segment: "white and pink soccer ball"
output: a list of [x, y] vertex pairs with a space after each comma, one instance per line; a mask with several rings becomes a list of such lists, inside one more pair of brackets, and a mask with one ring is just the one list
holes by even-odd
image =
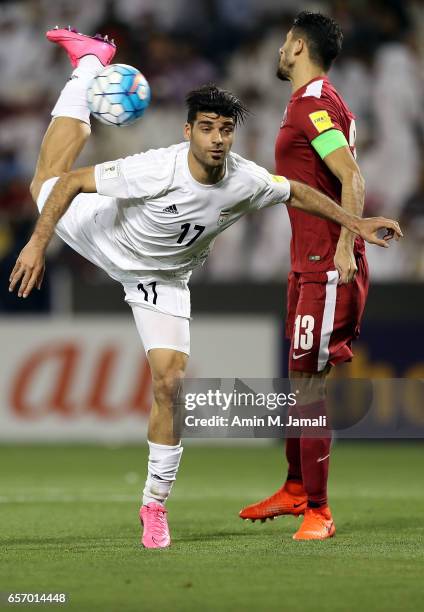
[[93, 116], [104, 124], [121, 127], [130, 125], [143, 115], [151, 100], [150, 86], [144, 76], [134, 67], [124, 64], [113, 64], [106, 67], [93, 79], [87, 92], [89, 107]]

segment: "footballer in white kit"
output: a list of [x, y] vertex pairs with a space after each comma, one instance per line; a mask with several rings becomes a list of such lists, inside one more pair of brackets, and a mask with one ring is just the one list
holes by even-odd
[[[90, 116], [86, 92], [91, 80], [114, 56], [115, 46], [106, 39], [86, 36], [73, 30], [57, 29], [47, 32], [47, 38], [65, 49], [75, 69], [52, 111], [53, 119], [44, 137], [31, 190], [40, 212], [33, 234], [19, 256], [10, 277], [10, 292], [17, 288], [19, 297], [26, 297], [43, 281], [45, 252], [54, 231], [70, 246], [122, 284], [147, 354], [152, 376], [153, 400], [148, 429], [149, 461], [140, 515], [143, 527], [142, 544], [147, 548], [163, 548], [171, 545], [165, 503], [176, 477], [183, 448], [173, 422], [175, 393], [186, 367], [189, 351], [190, 298], [188, 282], [192, 269], [205, 260], [216, 236], [246, 213], [283, 202], [333, 220], [374, 243], [387, 247], [387, 240], [402, 234], [397, 223], [383, 218], [363, 219], [351, 215], [323, 195], [307, 186], [269, 174], [266, 170], [230, 151], [236, 125], [244, 120], [247, 110], [233, 94], [209, 84], [187, 95], [188, 114], [184, 129], [186, 142], [86, 168], [71, 170], [90, 133]], [[388, 229], [385, 239], [377, 238], [377, 230]]]
[[[188, 162], [189, 142], [170, 146], [95, 166], [94, 173], [97, 194], [78, 194], [57, 225], [56, 231], [63, 240], [88, 259], [105, 270], [111, 277], [121, 282], [125, 289], [125, 299], [131, 306], [138, 305], [177, 317], [190, 318], [190, 295], [187, 283], [194, 268], [206, 260], [215, 237], [247, 212], [286, 201], [290, 195], [289, 182], [282, 177], [272, 176], [264, 169], [234, 153], [229, 153], [225, 161], [225, 174], [216, 184], [202, 184], [191, 175]], [[50, 179], [43, 184], [38, 200], [40, 212], [58, 177]], [[169, 343], [151, 337], [144, 349], [169, 348]], [[188, 336], [183, 347], [188, 354]]]

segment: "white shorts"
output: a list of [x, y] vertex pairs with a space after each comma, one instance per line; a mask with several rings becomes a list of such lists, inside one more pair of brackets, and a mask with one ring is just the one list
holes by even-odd
[[[182, 316], [181, 313], [189, 312], [190, 293], [186, 280], [155, 278], [154, 272], [144, 277], [135, 272], [122, 271], [113, 266], [96, 244], [92, 237], [92, 233], [96, 217], [114, 203], [114, 199], [94, 193], [84, 193], [76, 196], [57, 225], [56, 232], [63, 241], [88, 260], [105, 271], [108, 275], [122, 284], [125, 292], [125, 300], [132, 308], [136, 324], [146, 352], [154, 348], [168, 348], [180, 351], [188, 355], [190, 350], [189, 316]], [[37, 202], [40, 213], [58, 177], [53, 177], [43, 183]]]
[[172, 349], [190, 355], [190, 338], [189, 319], [167, 314], [147, 308], [133, 303], [132, 310], [137, 328], [147, 354], [150, 349], [161, 348]]

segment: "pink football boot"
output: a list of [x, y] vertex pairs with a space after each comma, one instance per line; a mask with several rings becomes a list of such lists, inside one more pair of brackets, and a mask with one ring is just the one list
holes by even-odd
[[46, 32], [46, 36], [49, 41], [56, 43], [63, 47], [67, 53], [74, 68], [77, 67], [81, 58], [88, 55], [95, 55], [105, 67], [109, 64], [113, 58], [116, 52], [116, 47], [113, 40], [109, 41], [107, 36], [103, 37], [99, 34], [92, 37], [82, 34], [73, 29], [71, 29], [69, 25], [67, 29], [57, 27]]
[[170, 546], [171, 540], [167, 520], [167, 511], [165, 507], [152, 501], [151, 503], [144, 505], [140, 508], [139, 516], [143, 527], [143, 534], [141, 542], [145, 548], [165, 548]]

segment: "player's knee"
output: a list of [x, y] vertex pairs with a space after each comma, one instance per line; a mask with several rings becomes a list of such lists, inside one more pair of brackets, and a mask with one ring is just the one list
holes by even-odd
[[41, 189], [41, 187], [44, 181], [39, 180], [38, 178], [34, 177], [30, 184], [30, 193], [34, 202], [36, 203], [38, 199]]
[[321, 374], [317, 374], [301, 372], [290, 372], [291, 391], [297, 395], [299, 405], [304, 405], [323, 400], [326, 394], [326, 377]]
[[160, 405], [169, 405], [173, 403], [177, 392], [184, 376], [184, 368], [177, 362], [173, 362], [167, 367], [156, 372], [153, 372], [152, 379], [154, 400]]
[[154, 378], [153, 379], [153, 393], [155, 401], [159, 405], [167, 405], [172, 404], [178, 389], [178, 386], [182, 377], [179, 376], [177, 372], [172, 371], [160, 375]]
[[43, 174], [37, 173], [32, 180], [30, 184], [30, 191], [33, 201], [37, 203], [43, 184], [48, 180], [56, 177], [60, 175], [56, 174]]
[[[42, 208], [54, 185], [57, 179], [60, 179], [66, 176], [66, 173], [60, 173], [58, 174], [47, 175], [41, 177], [38, 175], [35, 176], [30, 185], [30, 192], [34, 202], [36, 203], [41, 213]], [[43, 203], [40, 209], [39, 205], [40, 194], [43, 194], [42, 201], [43, 199]], [[42, 192], [45, 185], [44, 193]]]

